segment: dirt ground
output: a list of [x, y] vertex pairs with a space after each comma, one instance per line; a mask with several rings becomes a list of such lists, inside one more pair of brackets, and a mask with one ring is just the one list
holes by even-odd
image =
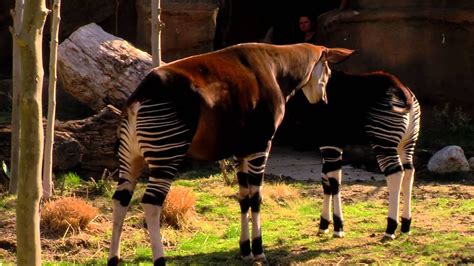
[[[322, 160], [319, 151], [297, 151], [293, 148], [288, 146], [273, 146], [266, 167], [266, 174], [291, 178], [297, 180], [302, 180], [321, 181]], [[384, 180], [384, 174], [372, 172], [346, 165], [343, 168], [343, 181], [379, 181]]]

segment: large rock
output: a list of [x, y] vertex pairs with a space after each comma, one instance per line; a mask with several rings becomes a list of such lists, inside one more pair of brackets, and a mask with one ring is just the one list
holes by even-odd
[[[219, 0], [197, 0], [193, 1], [179, 0], [168, 0], [166, 1], [161, 1], [162, 12], [161, 19], [165, 24], [162, 34], [162, 59], [167, 62], [192, 55], [212, 51], [213, 49], [213, 43], [216, 26], [216, 19], [219, 6]], [[136, 4], [138, 16], [137, 27], [137, 46], [146, 51], [150, 51], [151, 13], [150, 0], [137, 0]]]
[[474, 81], [474, 37], [474, 1], [468, 0], [440, 1], [432, 0], [414, 1], [410, 0], [390, 1], [366, 0], [350, 0], [347, 9], [328, 12], [318, 18], [318, 33], [322, 44], [333, 47], [337, 46], [359, 50], [355, 55], [340, 67], [351, 72], [359, 72], [372, 71], [380, 69], [394, 73], [415, 92], [418, 97], [425, 103], [443, 104], [450, 101], [460, 103], [468, 106], [474, 104], [474, 92], [472, 85]]
[[444, 148], [440, 150], [433, 155], [428, 162], [428, 170], [433, 172], [440, 173], [445, 173], [459, 171], [469, 171], [469, 164], [465, 156], [462, 148], [458, 146], [452, 145]]

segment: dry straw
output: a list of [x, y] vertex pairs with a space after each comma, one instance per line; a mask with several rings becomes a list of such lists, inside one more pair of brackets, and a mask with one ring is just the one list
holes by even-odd
[[184, 228], [188, 226], [195, 217], [196, 213], [195, 212], [196, 196], [190, 188], [176, 186], [178, 187], [172, 187], [168, 194], [163, 206], [163, 210], [161, 218], [164, 223], [175, 228]]
[[69, 233], [76, 234], [85, 228], [98, 214], [98, 209], [90, 205], [85, 201], [79, 198], [71, 197], [65, 197], [57, 200], [47, 202], [41, 212], [41, 223], [42, 229], [48, 232], [64, 235], [64, 236]]

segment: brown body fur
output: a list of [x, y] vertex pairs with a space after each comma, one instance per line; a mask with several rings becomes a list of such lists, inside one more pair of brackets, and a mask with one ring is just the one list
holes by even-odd
[[148, 90], [156, 90], [156, 96], [165, 101], [172, 101], [182, 104], [181, 113], [188, 124], [196, 130], [187, 155], [195, 159], [210, 161], [222, 159], [232, 155], [243, 156], [265, 150], [282, 120], [284, 114], [287, 97], [307, 83], [311, 75], [311, 71], [321, 56], [323, 47], [306, 44], [279, 46], [253, 43], [234, 46], [218, 51], [179, 60], [152, 70], [147, 77], [152, 83], [142, 84], [129, 99], [128, 106], [151, 95]]

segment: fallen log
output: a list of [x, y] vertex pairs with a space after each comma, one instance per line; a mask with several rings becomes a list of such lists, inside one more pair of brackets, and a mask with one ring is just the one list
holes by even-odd
[[[85, 175], [96, 175], [102, 173], [106, 167], [110, 172], [118, 168], [118, 159], [116, 154], [115, 147], [117, 140], [117, 131], [120, 120], [120, 111], [112, 106], [107, 106], [95, 115], [85, 119], [63, 122], [57, 121], [55, 127], [55, 133], [53, 151], [53, 169], [55, 172], [60, 171], [69, 171], [73, 170]], [[8, 166], [10, 161], [10, 148], [11, 130], [10, 126], [0, 126], [0, 165], [3, 160]]]
[[152, 60], [149, 54], [138, 49], [128, 42], [118, 37], [112, 35], [104, 31], [98, 25], [91, 23], [78, 29], [59, 45], [58, 52], [58, 76], [66, 91], [97, 112], [109, 104], [114, 106], [121, 110], [128, 97], [135, 89], [152, 67]]
[[[80, 168], [82, 173], [102, 173], [105, 167], [111, 171], [115, 170], [119, 164], [116, 150], [116, 146], [118, 134], [118, 126], [120, 122], [120, 111], [115, 107], [108, 105], [93, 116], [82, 120], [73, 120], [65, 122], [57, 122], [56, 127], [58, 134], [63, 133], [68, 134], [72, 139], [76, 140], [80, 144], [81, 152]], [[63, 160], [61, 157], [57, 159]]]

